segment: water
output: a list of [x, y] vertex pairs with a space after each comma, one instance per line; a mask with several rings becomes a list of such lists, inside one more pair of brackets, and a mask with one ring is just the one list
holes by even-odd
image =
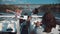
[[[30, 17], [32, 13], [32, 11], [26, 10], [25, 10], [22, 12], [22, 14], [23, 16], [26, 12]], [[13, 13], [9, 13], [1, 11], [0, 14], [7, 15], [15, 15]], [[52, 12], [52, 13], [55, 17], [59, 17], [60, 19], [60, 13], [56, 12]], [[43, 16], [45, 13], [46, 12], [39, 12], [37, 15]]]

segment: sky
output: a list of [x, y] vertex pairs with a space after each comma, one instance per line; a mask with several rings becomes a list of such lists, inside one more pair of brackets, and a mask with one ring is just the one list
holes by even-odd
[[60, 2], [60, 0], [0, 0], [0, 4], [59, 4]]

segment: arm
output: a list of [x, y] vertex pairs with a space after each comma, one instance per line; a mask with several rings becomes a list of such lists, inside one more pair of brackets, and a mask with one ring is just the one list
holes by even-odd
[[30, 34], [35, 34], [35, 32], [33, 31], [31, 31]]
[[10, 12], [15, 13], [14, 11], [7, 9], [6, 8], [6, 12]]

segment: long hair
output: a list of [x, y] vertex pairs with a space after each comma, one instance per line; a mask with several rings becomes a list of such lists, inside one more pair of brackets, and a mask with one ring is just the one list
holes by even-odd
[[51, 29], [54, 27], [56, 27], [56, 20], [54, 16], [49, 12], [46, 12], [43, 17], [42, 22], [43, 25], [45, 26], [44, 31], [45, 32], [49, 33], [50, 31], [51, 33]]

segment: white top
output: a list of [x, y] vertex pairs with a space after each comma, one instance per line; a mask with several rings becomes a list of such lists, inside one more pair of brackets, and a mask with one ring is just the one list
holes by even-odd
[[36, 34], [42, 34], [44, 29], [43, 28], [42, 26], [38, 26], [40, 27], [36, 27], [34, 30]]
[[[17, 24], [16, 22], [17, 34], [20, 34], [20, 27], [19, 20], [18, 20]], [[16, 19], [21, 19], [20, 18], [21, 14], [19, 13], [17, 13], [13, 11], [10, 11], [15, 14]]]
[[3, 25], [3, 23], [0, 23], [0, 31], [2, 31]]

